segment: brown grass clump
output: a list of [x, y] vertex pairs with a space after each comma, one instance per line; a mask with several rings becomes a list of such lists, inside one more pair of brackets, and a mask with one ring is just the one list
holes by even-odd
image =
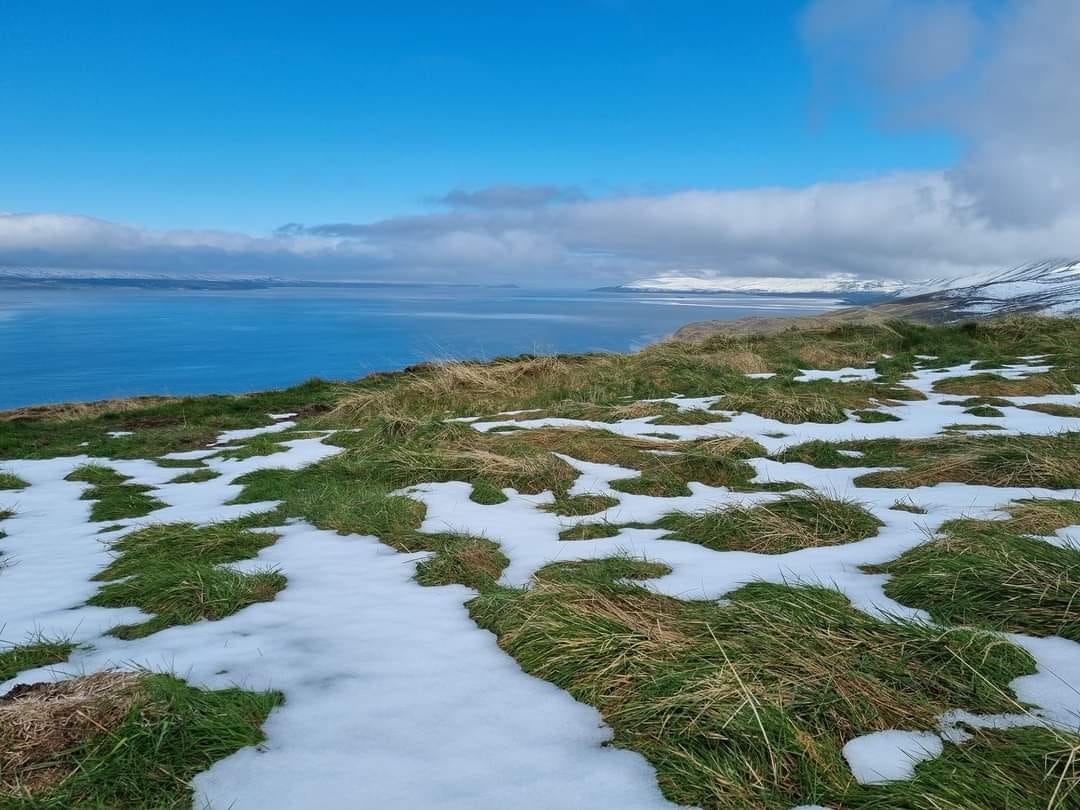
[[176, 397], [142, 396], [123, 399], [114, 399], [86, 402], [65, 403], [25, 407], [6, 411], [0, 411], [0, 422], [23, 420], [40, 420], [69, 421], [100, 416], [107, 414], [135, 411], [149, 406], [170, 404], [179, 401]]
[[802, 345], [797, 352], [798, 359], [813, 369], [833, 369], [866, 366], [874, 357], [870, 354], [848, 345], [840, 345], [821, 343]]
[[1020, 406], [1022, 409], [1060, 417], [1080, 418], [1080, 407], [1061, 403], [1034, 403]]
[[56, 784], [67, 776], [68, 772], [59, 766], [48, 765], [61, 753], [100, 733], [107, 733], [119, 726], [140, 695], [141, 676], [130, 673], [103, 672], [56, 683], [40, 683], [18, 686], [0, 698], [0, 790], [32, 793]]
[[[922, 455], [911, 459], [909, 469], [866, 474], [856, 479], [857, 486], [913, 488], [947, 482], [1002, 487], [1043, 487], [1051, 489], [1066, 489], [1080, 486], [1080, 433], [1065, 433], [1055, 436], [978, 437], [953, 445], [936, 446], [931, 442], [913, 442], [908, 451], [922, 451]], [[898, 454], [896, 459], [902, 463], [906, 460]]]
[[518, 403], [550, 392], [581, 389], [585, 376], [611, 376], [615, 367], [628, 362], [627, 357], [599, 356], [585, 358], [541, 357], [484, 364], [475, 362], [451, 362], [429, 365], [408, 371], [391, 387], [353, 392], [342, 399], [332, 415], [350, 421], [394, 414], [438, 415], [468, 410], [472, 413], [494, 413], [513, 408]]
[[758, 353], [748, 350], [733, 349], [703, 354], [702, 359], [721, 365], [725, 365], [743, 374], [762, 373], [774, 371], [774, 365]]
[[940, 393], [968, 396], [1007, 397], [1014, 396], [1041, 396], [1055, 394], [1075, 394], [1075, 387], [1061, 374], [1050, 372], [1049, 373], [1035, 374], [1021, 379], [1011, 380], [992, 373], [950, 378], [937, 381], [934, 386], [934, 390]]

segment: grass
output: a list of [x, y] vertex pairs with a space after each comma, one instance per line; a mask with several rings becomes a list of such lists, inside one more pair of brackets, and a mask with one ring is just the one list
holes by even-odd
[[168, 482], [174, 484], [183, 483], [199, 483], [211, 480], [220, 477], [221, 473], [211, 469], [199, 469], [179, 475]]
[[617, 505], [619, 501], [614, 497], [592, 494], [582, 494], [584, 495], [556, 497], [555, 504], [542, 507], [546, 511], [565, 516], [583, 516], [595, 514]]
[[[952, 435], [920, 440], [881, 439], [835, 443], [812, 441], [788, 449], [777, 455], [777, 459], [784, 462], [801, 462], [824, 468], [878, 466], [901, 467], [900, 470], [871, 473], [855, 479], [859, 486], [909, 488], [948, 482], [1004, 487], [1040, 487], [1066, 489], [1080, 486], [1080, 432], [1067, 432], [1049, 436], [980, 436]], [[854, 459], [838, 452], [842, 449], [860, 451], [864, 455]]]
[[982, 405], [966, 409], [964, 413], [974, 416], [990, 418], [1000, 418], [1005, 416], [1004, 412], [993, 406]]
[[968, 396], [997, 397], [1026, 396], [1041, 396], [1053, 394], [1075, 394], [1075, 388], [1067, 375], [1059, 372], [1048, 372], [1017, 379], [1008, 379], [996, 374], [988, 373], [946, 378], [936, 381], [933, 389], [940, 393]]
[[10, 646], [0, 650], [0, 683], [15, 677], [18, 673], [31, 669], [60, 663], [66, 660], [76, 646], [66, 639], [53, 639], [37, 636], [20, 645]]
[[927, 514], [927, 510], [909, 499], [897, 499], [889, 508], [895, 511], [904, 511], [913, 514]]
[[144, 516], [157, 509], [164, 507], [165, 503], [147, 494], [153, 487], [124, 483], [131, 479], [110, 468], [98, 465], [84, 465], [77, 468], [64, 480], [88, 483], [93, 486], [82, 494], [81, 500], [95, 500], [90, 517], [93, 522], [113, 521], [126, 518], [132, 518]]
[[892, 576], [885, 586], [886, 593], [901, 603], [926, 610], [937, 622], [975, 626], [1039, 636], [1058, 635], [1080, 642], [1080, 550], [1032, 539], [1028, 534], [1046, 534], [1068, 525], [1080, 524], [1080, 503], [1069, 501], [1033, 501], [1014, 506], [1011, 519], [1002, 521], [959, 520], [945, 524], [934, 541], [918, 547], [878, 569]]
[[0, 490], [12, 490], [23, 489], [29, 486], [29, 484], [14, 474], [0, 471]]
[[1022, 409], [1047, 414], [1053, 416], [1072, 418], [1080, 418], [1080, 407], [1058, 403], [1032, 403], [1025, 405], [1018, 406]]
[[88, 604], [104, 607], [136, 607], [154, 616], [147, 621], [113, 628], [110, 633], [124, 639], [140, 638], [171, 626], [189, 624], [203, 619], [218, 620], [256, 602], [269, 601], [285, 586], [285, 576], [271, 569], [242, 574], [219, 566], [252, 557], [276, 540], [275, 534], [250, 531], [241, 521], [197, 527], [190, 524], [164, 524], [151, 526], [118, 539], [111, 546], [117, 555], [111, 564], [93, 579], [105, 583]]
[[0, 704], [6, 722], [0, 724], [0, 760], [4, 765], [0, 779], [0, 803], [14, 810], [63, 810], [74, 807], [108, 808], [118, 810], [177, 810], [191, 807], [193, 796], [190, 779], [222, 758], [265, 739], [259, 727], [282, 698], [278, 692], [255, 693], [236, 689], [200, 691], [169, 675], [126, 675], [103, 673], [54, 685], [43, 685]]
[[[35, 459], [84, 454], [104, 458], [157, 458], [171, 452], [199, 449], [210, 443], [224, 430], [264, 426], [273, 423], [267, 413], [293, 411], [300, 413], [298, 428], [317, 421], [336, 403], [343, 389], [343, 384], [313, 380], [293, 388], [244, 395], [177, 398], [151, 398], [23, 409], [0, 413], [0, 458], [20, 458]], [[133, 431], [133, 435], [114, 438], [105, 435], [111, 431]]]
[[692, 513], [673, 513], [662, 518], [657, 525], [670, 531], [668, 538], [696, 543], [717, 551], [735, 550], [769, 554], [781, 554], [805, 548], [840, 544], [874, 536], [882, 524], [879, 520], [855, 502], [835, 499], [815, 493], [810, 495], [788, 496], [776, 501], [752, 507], [735, 507]]
[[612, 537], [619, 533], [620, 527], [614, 524], [603, 523], [581, 523], [559, 532], [559, 539], [564, 541], [591, 540]]
[[757, 584], [741, 588], [724, 607], [712, 602], [688, 602], [658, 595], [625, 581], [661, 574], [664, 568], [624, 559], [608, 572], [600, 561], [543, 568], [530, 590], [497, 590], [480, 596], [468, 605], [477, 623], [495, 632], [501, 645], [529, 673], [547, 680], [598, 709], [614, 730], [614, 745], [640, 751], [655, 766], [663, 793], [674, 802], [706, 808], [787, 808], [806, 801], [848, 807], [847, 798], [866, 794], [853, 781], [839, 750], [853, 736], [887, 728], [932, 729], [940, 712], [958, 705], [989, 712], [1016, 709], [1006, 686], [1011, 679], [1034, 669], [1025, 652], [991, 635], [969, 630], [941, 631], [915, 623], [878, 621], [851, 607], [833, 590]]
[[470, 499], [475, 502], [485, 505], [496, 505], [507, 501], [508, 499], [504, 492], [499, 488], [490, 482], [482, 479], [473, 482], [473, 487]]
[[739, 390], [728, 393], [711, 407], [718, 410], [750, 412], [766, 418], [792, 424], [807, 422], [824, 423], [840, 423], [848, 420], [848, 410], [856, 410], [861, 416], [859, 421], [890, 421], [898, 418], [873, 409], [880, 404], [892, 404], [925, 398], [921, 393], [894, 383], [860, 382], [838, 382], [822, 379], [799, 384], [786, 377], [775, 377], [764, 380], [745, 380]]
[[240, 460], [260, 456], [265, 456], [287, 451], [287, 449], [280, 441], [282, 437], [280, 433], [272, 434], [259, 434], [239, 445], [234, 447], [227, 447], [215, 454], [218, 458]]
[[418, 583], [425, 586], [437, 586], [459, 584], [484, 593], [493, 589], [509, 561], [495, 543], [485, 539], [460, 534], [419, 535], [418, 539], [424, 549], [433, 552], [432, 557], [418, 564], [415, 578]]

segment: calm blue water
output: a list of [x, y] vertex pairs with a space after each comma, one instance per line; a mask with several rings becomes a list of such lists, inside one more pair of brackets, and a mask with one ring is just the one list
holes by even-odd
[[830, 308], [836, 302], [781, 297], [642, 295], [619, 293], [460, 289], [283, 289], [219, 292], [112, 290], [0, 290], [0, 409], [32, 404], [147, 394], [184, 394], [246, 391], [291, 385], [312, 377], [348, 379], [429, 359], [487, 358], [524, 352], [630, 350], [654, 342], [690, 321], [774, 314], [805, 314]]

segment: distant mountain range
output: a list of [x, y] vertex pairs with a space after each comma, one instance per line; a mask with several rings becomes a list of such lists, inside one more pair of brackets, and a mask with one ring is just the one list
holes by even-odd
[[644, 293], [826, 295], [853, 304], [892, 302], [899, 304], [925, 304], [939, 310], [949, 318], [982, 317], [1013, 313], [1035, 313], [1047, 315], [1080, 315], [1080, 259], [1044, 261], [1011, 269], [957, 278], [941, 278], [909, 283], [897, 281], [860, 279], [851, 274], [835, 274], [820, 278], [772, 278], [768, 277], [700, 278], [673, 275], [641, 280], [605, 289], [623, 292]]
[[512, 284], [495, 284], [491, 285], [423, 282], [331, 280], [311, 280], [264, 276], [251, 276], [183, 273], [177, 274], [126, 272], [107, 270], [77, 270], [53, 268], [0, 268], [0, 286], [29, 288], [68, 287], [118, 287], [148, 289], [200, 290], [233, 290], [279, 288], [437, 288], [448, 287], [517, 288]]
[[860, 279], [853, 274], [838, 273], [819, 278], [752, 277], [726, 277], [704, 278], [681, 275], [669, 275], [639, 280], [614, 287], [601, 288], [610, 291], [721, 294], [728, 293], [755, 294], [810, 294], [842, 296], [854, 293], [887, 296], [895, 295], [906, 289], [907, 285], [901, 281]]

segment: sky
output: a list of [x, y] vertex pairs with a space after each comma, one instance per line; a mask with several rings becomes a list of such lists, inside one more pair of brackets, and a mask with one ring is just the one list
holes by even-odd
[[1070, 0], [762, 0], [752, 3], [610, 0], [544, 3], [252, 4], [36, 3], [6, 0], [0, 11], [0, 266], [513, 284], [585, 288], [659, 275], [806, 277], [842, 272], [869, 278], [919, 278], [965, 274], [1080, 251], [1080, 3]]

